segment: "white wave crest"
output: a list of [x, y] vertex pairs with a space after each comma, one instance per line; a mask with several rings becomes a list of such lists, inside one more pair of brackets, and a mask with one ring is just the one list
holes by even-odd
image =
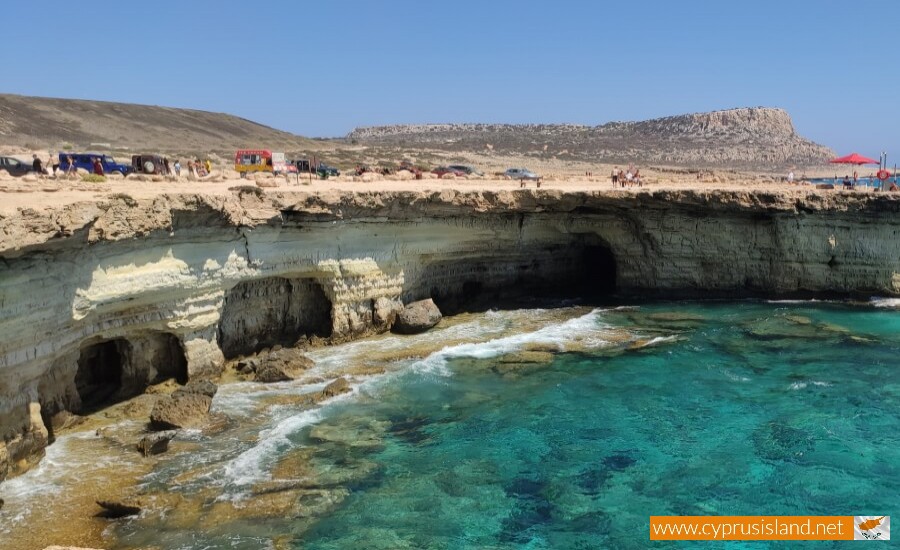
[[479, 343], [468, 343], [446, 347], [426, 357], [411, 364], [411, 368], [418, 372], [429, 373], [445, 376], [451, 375], [447, 367], [448, 360], [455, 358], [466, 358], [483, 359], [495, 357], [516, 351], [530, 344], [539, 344], [553, 346], [562, 351], [567, 345], [577, 342], [588, 348], [599, 348], [610, 344], [603, 337], [603, 330], [609, 327], [600, 323], [600, 315], [604, 310], [597, 309], [585, 315], [531, 332], [486, 341]]
[[829, 387], [833, 385], [827, 382], [819, 381], [810, 381], [808, 382], [795, 382], [789, 385], [789, 389], [795, 391], [801, 390], [807, 388], [810, 384], [817, 387]]
[[883, 308], [900, 308], [900, 298], [893, 298], [871, 297], [870, 302], [874, 307]]
[[321, 413], [319, 409], [313, 409], [290, 416], [280, 421], [271, 428], [260, 432], [258, 443], [240, 454], [224, 466], [225, 483], [241, 486], [245, 486], [267, 478], [268, 474], [262, 467], [267, 458], [276, 454], [279, 449], [291, 445], [289, 436], [321, 419]]

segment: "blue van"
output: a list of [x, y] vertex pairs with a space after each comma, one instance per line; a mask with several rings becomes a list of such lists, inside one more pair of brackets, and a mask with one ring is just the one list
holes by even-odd
[[124, 176], [133, 173], [133, 168], [129, 165], [117, 163], [112, 156], [96, 153], [71, 153], [61, 152], [58, 154], [59, 162], [59, 170], [65, 173], [69, 167], [68, 157], [72, 157], [75, 168], [81, 168], [93, 174], [93, 159], [99, 158], [105, 174], [109, 174], [118, 173]]

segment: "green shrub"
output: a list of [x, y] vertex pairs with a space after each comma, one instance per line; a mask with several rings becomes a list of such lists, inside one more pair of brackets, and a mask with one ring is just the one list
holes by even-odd
[[86, 174], [81, 176], [82, 182], [89, 183], [105, 183], [107, 180], [105, 176], [94, 174]]

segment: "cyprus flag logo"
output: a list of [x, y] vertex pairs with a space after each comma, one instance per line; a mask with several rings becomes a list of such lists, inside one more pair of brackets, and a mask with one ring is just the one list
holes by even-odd
[[854, 516], [854, 540], [890, 540], [890, 516]]

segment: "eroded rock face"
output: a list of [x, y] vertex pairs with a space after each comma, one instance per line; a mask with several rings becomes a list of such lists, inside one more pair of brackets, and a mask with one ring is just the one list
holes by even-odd
[[393, 327], [393, 331], [403, 334], [416, 334], [427, 331], [437, 325], [442, 318], [441, 312], [435, 304], [432, 299], [426, 299], [409, 304], [404, 308], [399, 313]]
[[[33, 420], [32, 402], [49, 418], [63, 410], [78, 412], [84, 396], [132, 394], [166, 377], [194, 379], [218, 373], [224, 364], [221, 337], [239, 340], [244, 327], [261, 336], [273, 326], [292, 338], [309, 294], [295, 291], [294, 281], [316, 286], [330, 305], [318, 308], [334, 342], [388, 330], [402, 304], [431, 296], [442, 313], [464, 309], [469, 298], [490, 304], [507, 293], [529, 296], [596, 288], [634, 294], [746, 296], [750, 294], [829, 293], [900, 296], [900, 241], [891, 237], [900, 230], [900, 197], [889, 194], [857, 194], [810, 190], [764, 191], [645, 190], [591, 194], [555, 191], [327, 193], [249, 192], [245, 186], [227, 197], [185, 194], [141, 199], [114, 197], [42, 211], [27, 209], [0, 218], [0, 436], [8, 465], [41, 453], [49, 437]], [[277, 309], [278, 315], [268, 317], [263, 308]]]

